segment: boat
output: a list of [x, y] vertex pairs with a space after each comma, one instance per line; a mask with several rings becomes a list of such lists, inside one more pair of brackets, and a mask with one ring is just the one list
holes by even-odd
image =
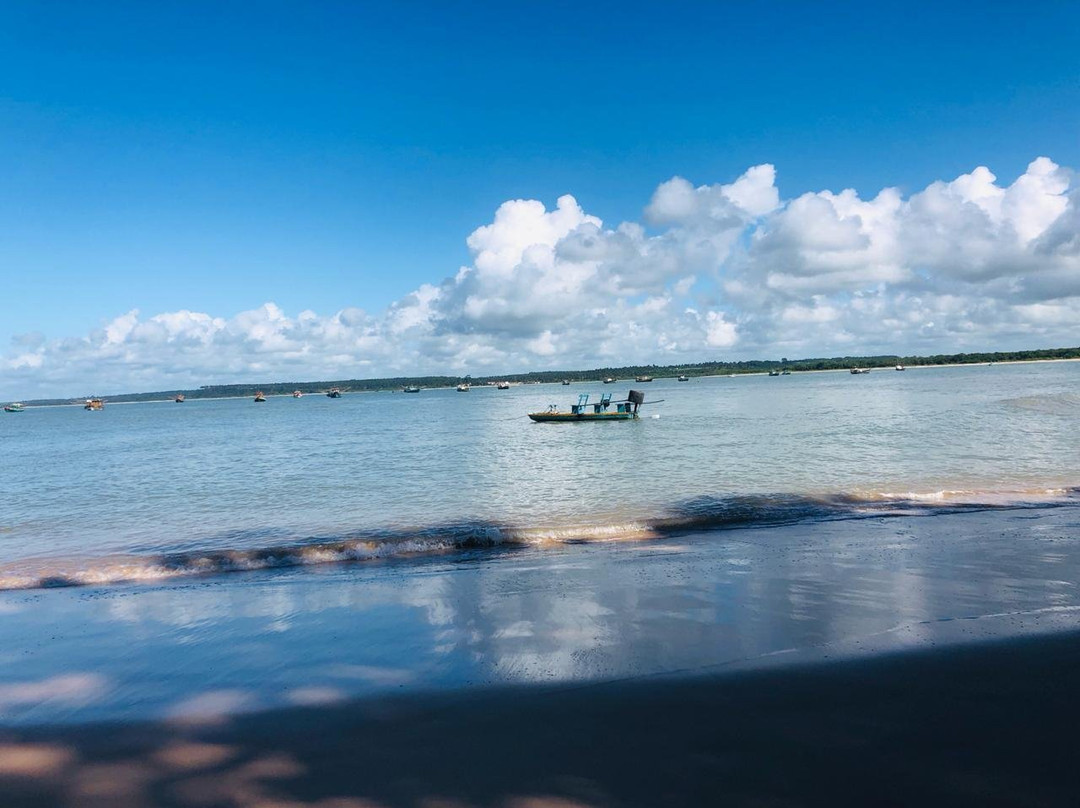
[[340, 398], [342, 394], [341, 389], [335, 387], [326, 392], [326, 396], [330, 398]]
[[560, 411], [554, 403], [545, 411], [528, 413], [528, 417], [535, 422], [621, 421], [637, 419], [640, 407], [645, 403], [644, 393], [631, 389], [626, 400], [613, 402], [610, 393], [602, 394], [599, 403], [588, 404], [589, 393], [579, 394], [578, 403], [571, 406], [570, 411]]
[[861, 368], [855, 367], [850, 369], [850, 373], [854, 375], [870, 373], [870, 368]]
[[905, 366], [901, 364], [897, 364], [895, 367], [896, 372], [897, 371], [904, 371], [906, 370]]
[[768, 372], [768, 376], [771, 377], [779, 377], [782, 373], [778, 370], [769, 370]]
[[85, 400], [84, 409], [90, 411], [99, 411], [103, 410], [104, 402], [101, 398], [92, 398]]
[[635, 381], [639, 383], [653, 382], [653, 377], [645, 375], [640, 375], [635, 377]]
[[566, 379], [565, 379], [560, 383], [564, 386], [568, 386], [571, 384], [570, 380]]
[[689, 381], [689, 377], [685, 375], [680, 375], [677, 380], [679, 382], [685, 382]]
[[788, 369], [783, 369], [780, 374], [782, 376], [790, 376], [792, 372]]
[[456, 390], [458, 392], [470, 392], [470, 385], [467, 383], [462, 383], [457, 385]]
[[510, 383], [507, 381], [503, 381], [496, 384], [496, 388], [499, 390], [506, 390], [510, 388]]
[[292, 394], [293, 398], [299, 398], [303, 396], [303, 394], [301, 390], [294, 390]]
[[184, 394], [177, 394], [174, 398], [174, 402], [177, 403], [183, 403], [185, 402], [185, 398]]
[[4, 406], [4, 411], [14, 413], [25, 412], [25, 407], [20, 403], [16, 402]]
[[603, 379], [603, 383], [606, 384], [610, 384], [615, 383], [616, 379], [612, 377], [607, 377]]
[[420, 387], [412, 385], [407, 385], [402, 387], [402, 392], [407, 393], [420, 393]]
[[266, 400], [265, 394], [261, 391], [256, 391], [254, 398], [254, 403], [264, 403]]

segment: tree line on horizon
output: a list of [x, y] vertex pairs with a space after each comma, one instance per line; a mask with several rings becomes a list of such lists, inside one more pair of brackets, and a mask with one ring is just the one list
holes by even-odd
[[[939, 354], [924, 356], [885, 355], [773, 360], [715, 361], [674, 365], [643, 365], [599, 368], [573, 371], [537, 371], [515, 374], [475, 376], [423, 376], [323, 381], [205, 385], [198, 388], [114, 395], [107, 398], [115, 403], [169, 400], [182, 393], [186, 399], [248, 397], [260, 391], [268, 395], [288, 395], [297, 389], [306, 395], [324, 393], [332, 387], [344, 392], [374, 392], [399, 390], [406, 386], [417, 386], [423, 388], [450, 387], [464, 382], [481, 385], [503, 381], [522, 383], [585, 382], [601, 382], [604, 378], [629, 379], [645, 375], [656, 377], [685, 375], [690, 377], [702, 376], [759, 373], [785, 368], [793, 372], [848, 369], [854, 366], [872, 368], [891, 367], [896, 365], [917, 366], [1019, 361], [1080, 359], [1080, 347], [1021, 351]], [[25, 403], [38, 406], [69, 404], [83, 399], [33, 399]]]

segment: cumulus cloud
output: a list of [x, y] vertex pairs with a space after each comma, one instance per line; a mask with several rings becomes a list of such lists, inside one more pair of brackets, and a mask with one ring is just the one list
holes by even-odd
[[80, 337], [19, 336], [0, 360], [0, 386], [14, 394], [66, 395], [229, 382], [454, 373], [492, 373], [616, 364], [844, 353], [957, 351], [1075, 344], [1080, 311], [1080, 196], [1072, 172], [1041, 156], [1008, 185], [984, 166], [908, 195], [887, 187], [866, 200], [853, 190], [811, 192], [781, 201], [773, 165], [754, 166], [730, 182], [698, 186], [679, 176], [658, 185], [639, 220], [608, 226], [567, 194], [550, 209], [537, 200], [509, 200], [466, 238], [472, 261], [441, 280], [423, 284], [379, 313], [348, 307], [328, 316], [306, 311], [291, 315], [272, 303], [226, 317], [184, 310], [144, 316], [137, 310], [117, 314], [94, 332]]

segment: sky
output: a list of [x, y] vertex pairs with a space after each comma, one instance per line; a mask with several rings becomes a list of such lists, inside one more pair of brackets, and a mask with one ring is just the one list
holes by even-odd
[[1027, 349], [1080, 345], [1080, 4], [1064, 2], [971, 3], [406, 3], [11, 3], [0, 5], [0, 397], [77, 396], [227, 383], [450, 373], [460, 375], [730, 359]]

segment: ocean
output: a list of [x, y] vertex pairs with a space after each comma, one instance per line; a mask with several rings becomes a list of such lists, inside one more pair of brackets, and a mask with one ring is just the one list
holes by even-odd
[[[0, 513], [0, 589], [161, 579], [219, 571], [311, 564], [509, 544], [535, 545], [657, 537], [683, 528], [729, 527], [896, 512], [1071, 499], [1080, 480], [1080, 362], [1060, 362], [836, 373], [656, 380], [651, 383], [543, 385], [455, 390], [271, 398], [261, 405], [245, 399], [109, 405], [100, 413], [73, 407], [40, 408], [0, 418], [0, 438], [8, 480]], [[556, 403], [566, 409], [582, 393], [623, 395], [639, 387], [649, 399], [636, 423], [533, 424], [524, 415]]]

